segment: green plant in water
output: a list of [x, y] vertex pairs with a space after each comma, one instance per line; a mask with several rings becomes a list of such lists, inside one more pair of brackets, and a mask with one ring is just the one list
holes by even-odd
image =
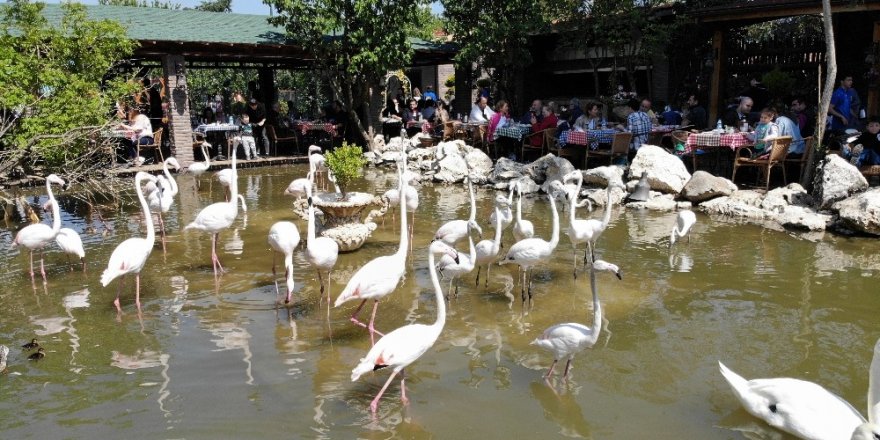
[[367, 160], [363, 156], [363, 152], [360, 146], [343, 142], [342, 146], [325, 154], [326, 165], [333, 174], [342, 193], [343, 199], [346, 197], [346, 189], [348, 185], [352, 180], [361, 176]]

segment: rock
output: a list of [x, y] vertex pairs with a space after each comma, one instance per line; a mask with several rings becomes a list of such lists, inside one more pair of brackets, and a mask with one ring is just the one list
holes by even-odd
[[436, 181], [447, 183], [455, 183], [463, 181], [465, 177], [469, 174], [469, 170], [468, 165], [463, 156], [459, 154], [448, 154], [437, 162], [437, 169], [432, 178]]
[[524, 165], [506, 158], [499, 158], [496, 162], [492, 172], [489, 176], [489, 181], [494, 184], [503, 183], [505, 184], [511, 180], [519, 178], [524, 175]]
[[374, 136], [372, 145], [371, 146], [371, 152], [380, 153], [386, 148], [384, 137], [381, 133]]
[[434, 160], [435, 158], [436, 147], [432, 147], [430, 148], [417, 148], [412, 150], [407, 154], [407, 158], [410, 163], [416, 163], [427, 160]]
[[650, 145], [643, 145], [638, 151], [629, 170], [629, 175], [635, 178], [641, 176], [643, 172], [648, 172], [648, 181], [652, 189], [668, 193], [678, 194], [691, 178], [682, 160], [659, 147]]
[[382, 153], [380, 157], [381, 160], [385, 162], [394, 162], [401, 158], [401, 154], [400, 151], [387, 151], [383, 153]]
[[[594, 206], [605, 206], [607, 199], [606, 189], [586, 189], [581, 192], [583, 198], [589, 199]], [[627, 194], [621, 187], [613, 187], [611, 190], [611, 201], [612, 205], [618, 205], [622, 203]]]
[[617, 166], [602, 166], [583, 171], [583, 182], [585, 186], [596, 186], [604, 188], [604, 187], [608, 186], [610, 176], [612, 182], [622, 184], [623, 182], [624, 168]]
[[540, 158], [529, 164], [524, 166], [523, 170], [523, 174], [529, 175], [536, 183], [544, 183], [546, 179], [546, 171], [554, 162], [556, 156], [549, 152], [548, 154]]
[[763, 200], [763, 196], [755, 191], [751, 190], [742, 190], [734, 192], [731, 196], [724, 196], [703, 202], [699, 206], [705, 212], [711, 214], [718, 214], [737, 217], [741, 217], [754, 220], [764, 220], [767, 216], [767, 211], [760, 208], [760, 204]]
[[383, 143], [381, 149], [376, 148], [376, 151], [382, 153], [390, 151], [395, 151], [399, 152], [405, 150], [404, 145], [404, 140], [399, 137], [392, 137], [387, 144]]
[[369, 163], [375, 165], [377, 165], [382, 162], [381, 155], [377, 153], [372, 151], [369, 151], [362, 154], [365, 160]]
[[538, 192], [541, 188], [538, 184], [534, 182], [531, 178], [527, 176], [522, 177], [509, 182], [507, 187], [502, 189], [507, 189], [516, 182], [519, 182], [521, 186], [520, 190], [522, 194], [533, 194]]
[[556, 157], [554, 156], [545, 170], [545, 180], [541, 186], [541, 190], [547, 193], [551, 183], [555, 180], [562, 180], [563, 176], [575, 170], [575, 168], [567, 159], [560, 157]]
[[824, 231], [832, 216], [825, 214], [819, 214], [809, 207], [799, 206], [786, 206], [781, 209], [783, 211], [776, 216], [776, 221], [782, 225], [788, 227], [812, 231]]
[[491, 158], [484, 152], [478, 149], [471, 148], [469, 152], [464, 157], [468, 167], [470, 176], [475, 184], [482, 184], [487, 182], [493, 171], [493, 163]]
[[873, 235], [880, 235], [880, 188], [874, 188], [865, 192], [848, 198], [835, 204], [833, 209], [837, 210], [841, 220], [846, 226], [860, 232]]
[[808, 207], [812, 205], [812, 198], [799, 183], [792, 183], [785, 187], [776, 188], [768, 192], [765, 196], [760, 205], [761, 208], [770, 211], [780, 213], [784, 212], [787, 207], [794, 206]]
[[863, 191], [868, 188], [868, 182], [858, 169], [840, 156], [832, 154], [827, 156], [817, 171], [818, 176], [813, 195], [820, 209], [828, 209], [836, 202], [844, 199], [857, 192]]
[[678, 203], [675, 202], [674, 195], [661, 193], [652, 191], [650, 197], [647, 201], [631, 202], [626, 205], [627, 208], [646, 209], [660, 211], [674, 211], [678, 209]]
[[682, 189], [681, 196], [693, 203], [699, 203], [720, 196], [728, 196], [738, 189], [731, 181], [725, 178], [713, 175], [704, 171], [696, 171]]

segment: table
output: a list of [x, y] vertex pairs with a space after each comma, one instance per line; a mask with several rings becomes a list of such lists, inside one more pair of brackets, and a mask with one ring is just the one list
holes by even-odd
[[744, 133], [721, 133], [713, 131], [698, 133], [692, 133], [688, 135], [685, 146], [685, 154], [690, 153], [697, 149], [704, 147], [720, 147], [724, 146], [733, 149], [741, 147], [753, 145], [753, 143]]
[[494, 134], [494, 140], [496, 140], [500, 137], [505, 137], [514, 139], [518, 141], [521, 141], [523, 137], [531, 132], [531, 126], [528, 124], [519, 124], [515, 123], [502, 127], [496, 128]]
[[561, 133], [558, 144], [564, 146], [569, 144], [574, 145], [579, 145], [584, 146], [589, 145], [591, 149], [597, 149], [599, 144], [608, 144], [612, 143], [614, 135], [618, 130], [611, 128], [606, 129], [590, 130], [586, 131], [566, 130]]
[[318, 121], [308, 121], [302, 120], [300, 121], [295, 121], [294, 124], [295, 127], [300, 130], [302, 135], [306, 135], [308, 131], [323, 131], [331, 135], [331, 137], [337, 137], [337, 130], [335, 125], [331, 123], [324, 122]]
[[433, 127], [431, 123], [426, 120], [421, 120], [419, 121], [408, 121], [406, 124], [406, 128], [416, 127], [420, 125], [422, 133], [430, 134]]
[[[225, 137], [227, 145], [227, 158], [231, 153], [231, 149], [233, 148], [234, 138], [232, 134], [240, 131], [240, 127], [238, 125], [225, 123], [214, 123], [210, 124], [201, 124], [194, 129], [194, 132], [202, 135], [207, 138], [209, 133], [215, 133], [219, 135], [223, 135]], [[215, 159], [219, 159], [219, 155], [223, 155], [217, 146]]]

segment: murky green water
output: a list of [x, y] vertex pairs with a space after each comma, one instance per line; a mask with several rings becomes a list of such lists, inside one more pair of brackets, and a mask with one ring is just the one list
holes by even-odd
[[[169, 239], [165, 255], [158, 243], [142, 274], [143, 317], [138, 317], [129, 280], [119, 321], [113, 303], [116, 281], [105, 289], [97, 282], [115, 245], [133, 235], [141, 235], [138, 210], [105, 220], [114, 231], [104, 237], [98, 220], [85, 221], [61, 192], [64, 225], [84, 233], [90, 272], [86, 275], [70, 271], [58, 250], [46, 253], [49, 282], [33, 289], [27, 274], [27, 256], [7, 249], [19, 224], [0, 232], [0, 343], [12, 349], [8, 375], [0, 376], [0, 438], [532, 438], [583, 437], [596, 439], [714, 439], [766, 438], [777, 433], [741, 409], [717, 370], [718, 359], [746, 377], [793, 376], [819, 382], [864, 411], [871, 347], [880, 335], [880, 240], [826, 236], [813, 241], [785, 232], [699, 216], [690, 241], [681, 244], [670, 263], [664, 242], [675, 216], [618, 209], [599, 243], [598, 256], [623, 268], [624, 281], [600, 274], [600, 294], [609, 325], [596, 347], [577, 356], [570, 381], [549, 386], [541, 379], [552, 360], [550, 354], [528, 344], [552, 323], [578, 321], [592, 326], [588, 277], [571, 278], [571, 246], [562, 234], [552, 265], [535, 270], [533, 307], [524, 311], [518, 299], [514, 267], [494, 267], [488, 290], [473, 287], [473, 275], [464, 278], [458, 298], [450, 301], [448, 322], [436, 345], [407, 370], [408, 398], [402, 407], [396, 381], [381, 402], [374, 419], [367, 408], [389, 372], [367, 375], [350, 383], [350, 371], [369, 348], [368, 333], [347, 321], [355, 303], [331, 310], [330, 335], [315, 276], [300, 251], [295, 255], [296, 305], [276, 310], [271, 255], [266, 239], [270, 224], [293, 219], [290, 199], [281, 195], [291, 178], [305, 175], [305, 166], [241, 170], [239, 187], [248, 200], [248, 216], [239, 216], [234, 228], [221, 234], [221, 260], [229, 271], [216, 284], [211, 270], [209, 234], [181, 230], [203, 206], [222, 199], [222, 189], [217, 183], [196, 194], [191, 176], [180, 177], [181, 195], [168, 217]], [[409, 322], [434, 322], [436, 307], [426, 267], [426, 249], [433, 232], [445, 221], [468, 216], [467, 191], [461, 187], [428, 186], [420, 189], [422, 208], [417, 212], [414, 258], [404, 283], [381, 303], [376, 328], [388, 331]], [[375, 256], [391, 254], [397, 247], [397, 232], [386, 226], [377, 230], [361, 251], [341, 255], [331, 281], [334, 299], [357, 268]], [[549, 209], [545, 198], [524, 200], [525, 216], [535, 222], [538, 235], [549, 238]], [[380, 193], [396, 183], [393, 175], [372, 169], [357, 189]], [[28, 362], [18, 346], [37, 336], [49, 354], [40, 362]], [[478, 219], [490, 237], [488, 221], [494, 191], [478, 189]], [[763, 437], [747, 436], [735, 430], [758, 431]], [[295, 220], [304, 236], [306, 223]]]

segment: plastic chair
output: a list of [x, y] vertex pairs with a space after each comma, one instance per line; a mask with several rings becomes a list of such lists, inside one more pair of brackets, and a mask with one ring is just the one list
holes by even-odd
[[629, 132], [614, 133], [610, 150], [592, 150], [588, 149], [585, 158], [584, 165], [584, 169], [588, 169], [588, 162], [590, 157], [599, 158], [607, 158], [610, 166], [612, 164], [614, 159], [620, 157], [628, 157], [630, 145], [632, 141], [633, 134]]
[[[792, 141], [792, 136], [776, 137], [769, 141], [771, 144], [768, 153], [753, 158], [753, 153], [751, 149], [747, 147], [742, 147], [737, 150], [735, 159], [733, 165], [733, 172], [731, 180], [735, 183], [735, 178], [737, 171], [740, 167], [755, 167], [760, 169], [764, 173], [765, 179], [765, 190], [769, 189], [770, 174], [773, 168], [778, 165], [782, 168], [784, 181], [787, 181], [784, 164], [785, 158]], [[743, 151], [748, 154], [743, 156]]]

